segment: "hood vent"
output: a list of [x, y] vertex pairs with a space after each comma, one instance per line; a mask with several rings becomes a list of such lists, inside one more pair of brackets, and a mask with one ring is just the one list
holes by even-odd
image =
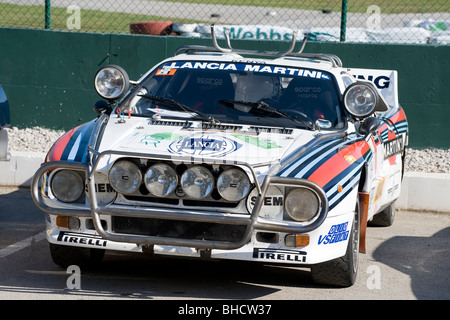
[[185, 122], [177, 121], [159, 120], [153, 120], [149, 123], [152, 125], [171, 126], [181, 127], [185, 128], [189, 128], [192, 124], [192, 122], [184, 121]]
[[[202, 123], [202, 130], [209, 130], [232, 131], [244, 131], [247, 133], [257, 134], [264, 133], [268, 133], [285, 134], [289, 135], [293, 133], [293, 129], [275, 127], [275, 128], [269, 127], [249, 126], [247, 130], [243, 130], [244, 126], [239, 125], [219, 124], [215, 123]], [[152, 125], [169, 126], [181, 127], [185, 129], [191, 129], [193, 123], [188, 121], [181, 121], [159, 120], [153, 120], [149, 123]]]
[[212, 129], [216, 130], [233, 131], [238, 131], [242, 130], [243, 127], [239, 125], [229, 125], [219, 124], [207, 123], [203, 123], [202, 125], [202, 129], [205, 130]]
[[250, 129], [251, 131], [255, 131], [257, 134], [265, 132], [266, 133], [272, 133], [285, 134], [289, 134], [289, 135], [293, 133], [293, 129], [281, 128], [260, 127], [258, 127], [252, 126]]

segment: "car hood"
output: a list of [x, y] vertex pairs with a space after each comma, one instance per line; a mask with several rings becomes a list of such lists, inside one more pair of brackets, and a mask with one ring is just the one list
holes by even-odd
[[314, 132], [308, 130], [261, 127], [253, 127], [222, 124], [216, 125], [208, 125], [208, 129], [202, 126], [201, 122], [183, 122], [170, 120], [166, 121], [155, 121], [133, 117], [119, 121], [116, 117], [112, 117], [105, 128], [98, 151], [102, 152], [110, 150], [120, 152], [130, 152], [161, 156], [170, 156], [173, 160], [190, 158], [200, 160], [204, 159], [221, 161], [226, 163], [243, 162], [253, 165], [280, 160], [287, 154], [302, 146], [314, 137]]

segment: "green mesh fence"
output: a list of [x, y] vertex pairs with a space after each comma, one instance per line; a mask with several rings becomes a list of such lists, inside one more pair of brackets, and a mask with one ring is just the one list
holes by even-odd
[[277, 1], [261, 0], [188, 0], [184, 1], [112, 0], [89, 1], [85, 0], [0, 0], [0, 27], [35, 28], [42, 28], [80, 32], [169, 35], [181, 35], [189, 37], [208, 37], [212, 22], [216, 25], [217, 37], [223, 36], [223, 27], [230, 29], [231, 38], [285, 40], [290, 38], [293, 29], [299, 30], [299, 38], [307, 32], [310, 41], [341, 41], [352, 42], [450, 44], [450, 0], [380, 0], [345, 0], [341, 1], [321, 0], [306, 0], [302, 1], [284, 0]]

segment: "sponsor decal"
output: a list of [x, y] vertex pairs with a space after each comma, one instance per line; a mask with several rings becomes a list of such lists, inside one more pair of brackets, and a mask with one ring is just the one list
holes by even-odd
[[306, 262], [306, 257], [307, 253], [304, 251], [293, 250], [283, 249], [259, 248], [254, 248], [253, 253], [253, 258], [257, 259], [261, 259], [283, 261]]
[[382, 180], [378, 182], [377, 187], [374, 198], [374, 203], [378, 201], [381, 197], [383, 193], [385, 183], [385, 179], [384, 176]]
[[163, 141], [173, 141], [182, 137], [182, 135], [171, 133], [165, 132], [155, 133], [141, 132], [137, 132], [132, 135], [128, 141], [126, 141], [126, 145], [137, 144], [155, 148]]
[[385, 159], [387, 159], [393, 156], [402, 152], [403, 148], [403, 141], [402, 136], [400, 136], [396, 138], [388, 141], [383, 144], [384, 145], [385, 155], [384, 153]]
[[226, 63], [212, 62], [172, 62], [163, 66], [162, 70], [191, 69], [221, 70], [244, 71], [262, 73], [268, 73], [286, 75], [304, 77], [327, 80], [331, 80], [331, 76], [323, 72], [315, 70], [304, 69], [288, 67], [271, 66], [267, 65], [255, 64]]
[[[95, 175], [95, 189], [97, 201], [98, 204], [102, 205], [107, 204], [116, 199], [117, 193], [112, 187], [109, 182], [108, 176], [105, 174], [98, 172]], [[88, 185], [86, 185], [86, 192], [88, 192]]]
[[107, 241], [100, 237], [86, 234], [76, 233], [72, 232], [60, 231], [59, 236], [58, 234], [57, 241], [60, 242], [67, 243], [80, 244], [87, 245], [95, 247], [106, 247], [107, 243]]
[[164, 68], [162, 69], [158, 69], [155, 75], [158, 76], [170, 76], [174, 75], [177, 70], [178, 69], [170, 69]]
[[109, 183], [99, 183], [95, 184], [95, 191], [99, 193], [103, 193], [107, 192], [108, 193], [115, 192], [115, 191]]
[[351, 164], [355, 162], [356, 160], [356, 158], [352, 155], [345, 155], [344, 157], [349, 164]]
[[335, 243], [344, 241], [348, 239], [349, 234], [349, 230], [347, 230], [348, 226], [348, 222], [344, 222], [346, 223], [337, 224], [332, 226], [329, 231], [328, 234], [319, 236], [318, 245], [324, 244], [323, 245]]
[[171, 143], [169, 147], [168, 151], [172, 153], [182, 154], [192, 156], [199, 156], [222, 157], [236, 151], [237, 150], [242, 147], [242, 145], [228, 138], [220, 136], [212, 135], [201, 135], [197, 136], [193, 136], [179, 139]]
[[[263, 217], [277, 219], [282, 219], [284, 204], [284, 196], [280, 189], [274, 186], [269, 186], [264, 197], [262, 205], [259, 214], [260, 217]], [[256, 188], [251, 191], [251, 192], [247, 199], [247, 208], [249, 212], [252, 212], [257, 199], [258, 193]]]
[[275, 141], [267, 139], [261, 139], [258, 137], [251, 136], [245, 135], [239, 135], [237, 134], [232, 136], [244, 142], [258, 147], [264, 149], [269, 150], [271, 149], [282, 148], [282, 146], [278, 145]]
[[377, 77], [370, 75], [367, 78], [367, 79], [363, 76], [365, 75], [354, 75], [355, 78], [362, 80], [367, 80], [373, 82], [378, 89], [382, 89], [389, 88], [390, 84], [390, 78], [387, 76], [381, 75]]

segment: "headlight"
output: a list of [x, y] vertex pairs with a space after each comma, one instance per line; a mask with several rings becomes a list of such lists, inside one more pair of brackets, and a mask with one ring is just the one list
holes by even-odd
[[219, 193], [225, 200], [232, 201], [240, 201], [248, 195], [250, 188], [250, 182], [246, 173], [241, 170], [237, 169], [230, 169], [221, 173], [218, 179], [217, 184], [217, 188]]
[[82, 177], [76, 172], [68, 170], [62, 170], [55, 173], [51, 181], [51, 188], [53, 193], [57, 199], [63, 202], [73, 202], [79, 199], [82, 194], [84, 190], [84, 185]]
[[112, 65], [108, 65], [99, 70], [96, 75], [94, 81], [95, 88], [98, 94], [103, 98], [110, 100], [114, 100], [119, 98], [128, 90], [129, 86], [129, 78], [125, 70], [118, 66]]
[[196, 166], [189, 169], [184, 172], [181, 178], [181, 185], [184, 192], [190, 197], [196, 199], [202, 199], [206, 197], [211, 193], [214, 186], [214, 178], [212, 174], [209, 170], [204, 167], [200, 166]]
[[132, 162], [124, 160], [121, 160], [116, 162], [110, 170], [109, 174], [109, 178], [111, 185], [117, 192], [125, 194], [129, 194], [135, 192], [139, 187], [141, 183], [142, 179], [142, 175], [137, 165]]
[[373, 113], [376, 109], [378, 104], [379, 96], [377, 92], [375, 87], [369, 83], [359, 83], [359, 82], [351, 85], [347, 88], [344, 94], [344, 105], [349, 112], [351, 114], [356, 117], [361, 118], [365, 117]]
[[150, 167], [147, 171], [145, 175], [145, 184], [149, 192], [154, 195], [160, 197], [164, 197], [169, 195], [176, 189], [178, 182], [178, 178], [176, 173], [173, 168], [166, 164], [155, 164]]
[[320, 201], [318, 197], [315, 192], [307, 188], [297, 188], [290, 191], [287, 196], [285, 200], [285, 209], [290, 218], [297, 221], [302, 221], [300, 222], [311, 220], [315, 215], [319, 213], [320, 205]]

